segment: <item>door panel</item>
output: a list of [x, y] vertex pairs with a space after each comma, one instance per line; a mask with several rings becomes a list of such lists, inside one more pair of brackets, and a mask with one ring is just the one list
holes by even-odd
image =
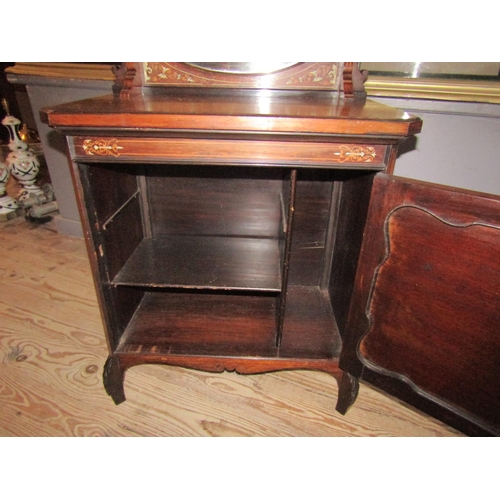
[[[396, 387], [403, 382], [418, 396], [434, 401], [485, 428], [500, 428], [500, 199], [493, 197], [378, 174], [375, 181], [349, 319], [349, 331], [356, 333], [345, 346], [340, 367], [357, 376], [368, 369], [393, 379]], [[383, 388], [390, 388], [386, 381]]]

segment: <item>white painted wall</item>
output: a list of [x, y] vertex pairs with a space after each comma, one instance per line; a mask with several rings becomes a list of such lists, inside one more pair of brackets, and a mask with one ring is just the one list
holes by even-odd
[[[411, 99], [402, 99], [378, 98], [373, 100], [396, 107], [422, 118], [423, 122], [422, 132], [416, 137], [415, 149], [401, 153], [397, 161], [394, 173], [400, 176], [488, 193], [500, 195], [500, 105], [476, 103], [465, 103]], [[401, 149], [405, 150], [406, 143]]]

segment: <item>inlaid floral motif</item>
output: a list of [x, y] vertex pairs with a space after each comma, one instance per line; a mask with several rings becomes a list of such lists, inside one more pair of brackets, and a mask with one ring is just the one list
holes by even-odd
[[116, 139], [100, 139], [94, 140], [88, 139], [83, 142], [83, 149], [87, 155], [112, 156], [116, 157], [120, 156], [120, 151], [124, 147], [119, 146]]
[[376, 157], [376, 153], [373, 147], [353, 145], [343, 145], [339, 147], [340, 151], [334, 154], [339, 157], [339, 162], [342, 163], [348, 162], [351, 163], [368, 163], [373, 161]]
[[302, 74], [300, 73], [292, 75], [287, 81], [287, 85], [306, 84], [304, 83], [323, 86], [336, 86], [338, 71], [337, 65], [329, 65], [325, 64], [318, 67], [311, 71]]
[[162, 63], [147, 63], [145, 66], [145, 78], [147, 83], [170, 83], [174, 82], [181, 83], [194, 83], [195, 81], [192, 75], [185, 72], [181, 72]]

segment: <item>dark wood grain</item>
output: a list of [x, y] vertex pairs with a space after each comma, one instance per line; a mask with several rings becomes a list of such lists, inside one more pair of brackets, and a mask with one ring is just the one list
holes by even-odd
[[338, 330], [327, 291], [321, 289], [317, 286], [289, 286], [287, 290], [287, 306], [284, 321], [283, 339], [279, 351], [281, 357], [292, 357], [302, 359], [328, 359], [333, 360], [338, 359], [341, 343]]
[[358, 262], [364, 233], [373, 176], [369, 174], [353, 175], [348, 173], [339, 177], [337, 183], [338, 193], [338, 209], [336, 213], [336, 219], [332, 222], [335, 226], [331, 234], [333, 251], [327, 258], [331, 259], [330, 274], [328, 281], [328, 287], [341, 335], [345, 336], [347, 320]]
[[181, 92], [173, 92], [119, 99], [111, 95], [80, 101], [42, 110], [41, 117], [44, 122], [55, 128], [71, 129], [81, 135], [75, 128], [83, 128], [86, 134], [89, 129], [100, 130], [131, 130], [140, 128], [154, 130], [172, 130], [225, 131], [281, 133], [330, 134], [400, 137], [412, 135], [421, 131], [421, 120], [402, 111], [369, 100], [365, 102], [345, 101], [316, 93], [270, 93], [266, 98], [254, 92], [200, 91], [190, 92], [184, 88]]
[[[75, 159], [82, 161], [114, 162], [117, 158], [122, 162], [133, 162], [143, 158], [153, 162], [216, 165], [300, 166], [305, 168], [309, 166], [358, 169], [379, 170], [384, 169], [388, 146], [368, 143], [353, 143], [325, 141], [311, 141], [267, 140], [260, 137], [253, 137], [251, 141], [239, 137], [223, 138], [219, 137], [167, 138], [148, 139], [132, 138], [119, 138], [106, 139], [99, 136], [88, 136], [83, 138], [76, 138], [74, 142]], [[99, 153], [88, 147], [88, 143], [100, 146]]]
[[[366, 235], [352, 311], [351, 326], [363, 335], [359, 350], [360, 361], [370, 370], [395, 380], [394, 389], [400, 395], [402, 381], [408, 388], [406, 399], [417, 405], [425, 398], [424, 406], [442, 406], [444, 419], [451, 413], [482, 428], [486, 432], [500, 432], [500, 370], [500, 342], [496, 333], [500, 318], [500, 270], [497, 257], [497, 249], [500, 242], [500, 199], [475, 193], [383, 177], [376, 179], [375, 192], [383, 190], [386, 197], [374, 198], [369, 215], [370, 232]], [[341, 358], [341, 367], [349, 367], [348, 356]], [[390, 381], [385, 380], [384, 388], [391, 387]], [[347, 352], [355, 347], [348, 343]], [[413, 401], [408, 395], [413, 391]]]
[[173, 235], [241, 236], [246, 237], [279, 238], [282, 232], [282, 184], [286, 172], [282, 169], [233, 169], [225, 167], [212, 167], [174, 166], [147, 166], [147, 194], [149, 202], [152, 231], [154, 236]]
[[126, 328], [144, 297], [145, 289], [134, 287], [118, 287], [107, 285], [103, 285], [103, 291], [106, 301], [109, 305], [105, 312], [109, 315], [109, 334], [111, 343], [113, 347], [110, 352], [114, 352], [119, 343]]
[[104, 366], [103, 373], [103, 384], [108, 395], [112, 397], [113, 401], [118, 405], [126, 400], [123, 383], [124, 377], [124, 370], [121, 369], [119, 357], [115, 356], [109, 356]]
[[291, 285], [319, 286], [321, 278], [325, 256], [326, 235], [329, 218], [329, 209], [331, 200], [333, 180], [335, 176], [331, 171], [311, 170], [299, 170], [298, 177], [294, 218], [294, 231], [290, 261], [290, 281]]
[[231, 237], [191, 236], [175, 236], [171, 235], [143, 240], [132, 256], [126, 263], [114, 280], [114, 284], [141, 286], [245, 290], [276, 292], [281, 291], [281, 264], [279, 245], [279, 240], [275, 239]]
[[[127, 179], [122, 183], [123, 174], [118, 173], [120, 169], [105, 172], [104, 180], [116, 180], [117, 186], [110, 187], [107, 182], [97, 182], [104, 179], [98, 173], [101, 169], [97, 167], [90, 168], [84, 164], [73, 164], [72, 172], [87, 245], [88, 253], [106, 333], [106, 339], [111, 353], [115, 349], [128, 322], [134, 313], [137, 306], [142, 299], [144, 292], [140, 289], [119, 290], [107, 284], [122, 267], [142, 240], [143, 232], [140, 201], [138, 196], [133, 196], [123, 205], [119, 206], [137, 187], [135, 176], [126, 175]], [[120, 187], [129, 187], [122, 195]], [[110, 198], [105, 196], [111, 192]], [[91, 175], [95, 172], [96, 176]]]
[[98, 251], [99, 255], [104, 261], [106, 265], [108, 280], [112, 280], [117, 274], [128, 260], [143, 239], [143, 233], [142, 220], [140, 206], [140, 201], [138, 197], [134, 197], [128, 204], [123, 207], [101, 233], [102, 239], [102, 245], [99, 246]]
[[355, 401], [358, 395], [359, 391], [359, 379], [353, 376], [347, 372], [343, 372], [341, 380], [339, 384], [339, 394], [336, 407], [336, 410], [340, 413], [344, 415], [346, 414], [348, 410]]
[[276, 304], [274, 296], [262, 296], [195, 293], [149, 292], [145, 297], [128, 327], [116, 352], [122, 353], [151, 354], [176, 354], [234, 356], [259, 356], [263, 357], [276, 356], [277, 350], [275, 345], [276, 327]]
[[282, 340], [283, 329], [287, 300], [287, 292], [289, 279], [290, 261], [293, 233], [294, 235], [294, 221], [296, 202], [297, 170], [293, 169], [290, 173], [290, 179], [288, 193], [283, 193], [287, 200], [284, 204], [286, 207], [286, 213], [283, 214], [284, 222], [286, 226], [285, 236], [281, 242], [280, 248], [282, 259], [281, 265], [282, 289], [278, 299], [277, 335], [275, 343], [279, 346]]
[[130, 166], [124, 166], [116, 165], [107, 165], [93, 166], [85, 171], [88, 176], [89, 188], [94, 198], [94, 204], [96, 212], [97, 222], [102, 225], [132, 197], [138, 191], [137, 180], [137, 169], [131, 169]]
[[419, 208], [403, 207], [392, 214], [388, 222], [388, 242], [390, 254], [377, 273], [374, 292], [369, 304], [370, 316], [375, 321], [359, 347], [363, 357], [380, 366], [405, 378], [422, 390], [439, 397], [471, 414], [481, 415], [486, 421], [500, 426], [500, 338], [496, 333], [500, 320], [500, 267], [495, 247], [500, 243], [500, 226], [492, 227], [481, 225], [453, 225]]

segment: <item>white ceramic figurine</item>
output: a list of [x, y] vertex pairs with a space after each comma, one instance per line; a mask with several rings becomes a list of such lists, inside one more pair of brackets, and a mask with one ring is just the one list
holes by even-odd
[[7, 166], [13, 176], [18, 180], [22, 187], [22, 191], [18, 197], [19, 201], [26, 199], [31, 195], [39, 195], [43, 194], [43, 190], [35, 184], [37, 175], [40, 169], [40, 165], [35, 154], [29, 147], [27, 143], [22, 140], [19, 134], [19, 128], [21, 121], [15, 117], [8, 115], [2, 120], [2, 124], [8, 128], [10, 137], [9, 147], [10, 151], [6, 159]]

